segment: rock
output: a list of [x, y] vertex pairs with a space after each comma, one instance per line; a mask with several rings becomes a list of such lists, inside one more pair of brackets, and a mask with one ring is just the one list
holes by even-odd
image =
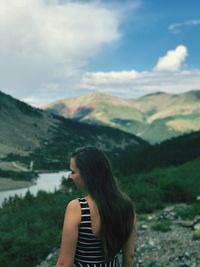
[[147, 218], [148, 221], [152, 221], [151, 220], [155, 219], [155, 216], [151, 215], [148, 215]]
[[193, 227], [198, 224], [200, 224], [200, 215], [199, 214], [195, 216], [193, 220]]
[[193, 221], [189, 220], [185, 220], [187, 221], [181, 221], [179, 224], [184, 227], [193, 228]]
[[158, 219], [161, 220], [175, 220], [177, 217], [177, 215], [175, 211], [174, 212], [174, 207], [169, 207], [167, 208], [166, 208], [159, 214]]
[[194, 228], [195, 232], [200, 232], [200, 223], [196, 224], [195, 223]]
[[145, 230], [149, 227], [145, 224], [142, 224], [140, 227], [141, 230]]
[[52, 258], [53, 254], [51, 253], [47, 256], [46, 260], [48, 261]]
[[155, 245], [155, 241], [151, 239], [150, 239], [148, 243], [150, 246], [154, 247]]

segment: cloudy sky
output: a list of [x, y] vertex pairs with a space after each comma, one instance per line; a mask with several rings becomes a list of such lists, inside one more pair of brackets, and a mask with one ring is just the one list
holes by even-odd
[[171, 93], [179, 93], [191, 90], [200, 90], [200, 58], [199, 54], [200, 44], [200, 0], [170, 0], [166, 1], [154, 0], [45, 0], [0, 0], [0, 90], [17, 98], [36, 106], [59, 99], [96, 92], [102, 92], [126, 98], [133, 98], [157, 91], [163, 91]]

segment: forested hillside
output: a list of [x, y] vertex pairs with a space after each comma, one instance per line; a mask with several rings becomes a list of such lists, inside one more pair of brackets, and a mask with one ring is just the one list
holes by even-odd
[[[0, 92], [1, 105], [0, 116], [1, 131], [0, 132], [0, 150], [1, 154], [0, 159], [0, 170], [3, 175], [11, 176], [14, 174], [7, 175], [9, 171], [19, 171], [7, 163], [12, 162], [17, 162], [19, 165], [22, 164], [28, 169], [31, 161], [33, 162], [33, 170], [45, 169], [50, 170], [61, 169], [66, 168], [66, 162], [69, 153], [78, 147], [90, 144], [100, 147], [108, 152], [112, 157], [116, 156], [127, 147], [131, 147], [136, 150], [137, 150], [149, 144], [148, 143], [137, 137], [119, 130], [104, 126], [89, 125], [84, 123], [73, 121], [32, 107], [12, 97]], [[17, 177], [21, 176], [18, 172]]]
[[186, 134], [180, 137], [173, 138], [169, 140], [165, 141], [160, 144], [152, 145], [146, 147], [142, 150], [135, 153], [131, 148], [127, 148], [125, 151], [120, 154], [116, 161], [116, 165], [123, 175], [126, 175], [131, 173], [146, 172], [151, 170], [155, 168], [159, 168], [175, 166], [185, 163], [194, 159], [200, 156], [200, 131], [189, 134]]

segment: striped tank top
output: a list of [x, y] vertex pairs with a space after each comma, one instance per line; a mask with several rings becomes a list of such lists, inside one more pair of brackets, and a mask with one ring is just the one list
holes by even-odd
[[91, 222], [90, 208], [85, 198], [79, 198], [80, 205], [81, 209], [81, 220], [79, 228], [78, 240], [76, 250], [74, 263], [73, 267], [120, 267], [117, 255], [110, 261], [105, 263], [104, 256], [102, 240], [95, 236], [92, 231]]

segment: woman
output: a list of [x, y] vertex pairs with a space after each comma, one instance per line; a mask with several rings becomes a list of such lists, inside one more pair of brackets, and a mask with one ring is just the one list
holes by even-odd
[[71, 156], [70, 161], [71, 173], [69, 177], [75, 183], [76, 187], [82, 190], [86, 196], [82, 198], [72, 200], [67, 206], [64, 221], [61, 246], [60, 254], [57, 263], [56, 267], [108, 267], [120, 267], [117, 254], [122, 250], [122, 267], [133, 267], [135, 224], [135, 218], [133, 206], [131, 201], [126, 194], [120, 191], [114, 178], [109, 161], [105, 154], [100, 149], [90, 146], [77, 149]]

